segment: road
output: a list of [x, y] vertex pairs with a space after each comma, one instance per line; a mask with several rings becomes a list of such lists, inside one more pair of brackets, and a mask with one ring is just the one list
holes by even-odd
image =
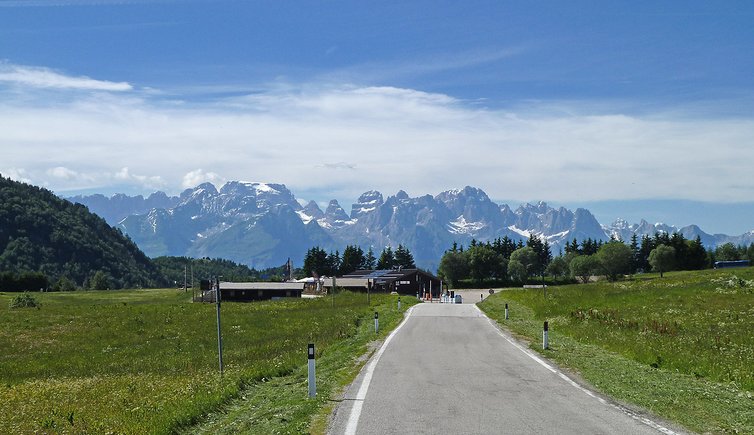
[[415, 306], [407, 319], [386, 341], [370, 360], [350, 387], [336, 410], [328, 434], [379, 434], [400, 433], [487, 434], [516, 433], [587, 434], [591, 433], [652, 434], [673, 432], [604, 399], [577, 384], [550, 364], [540, 359], [501, 331], [472, 303], [454, 304], [425, 303]]

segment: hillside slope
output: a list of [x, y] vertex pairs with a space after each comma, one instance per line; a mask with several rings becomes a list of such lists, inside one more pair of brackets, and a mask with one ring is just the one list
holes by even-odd
[[164, 283], [164, 279], [158, 270], [138, 247], [118, 230], [109, 226], [103, 219], [92, 213], [84, 206], [61, 199], [48, 190], [0, 177], [0, 272], [43, 272], [52, 282], [64, 276], [81, 286], [99, 270], [107, 274], [110, 287], [154, 287]]

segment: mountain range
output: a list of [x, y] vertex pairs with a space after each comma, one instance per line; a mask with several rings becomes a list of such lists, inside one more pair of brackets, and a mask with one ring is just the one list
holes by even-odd
[[651, 224], [643, 220], [635, 225], [620, 219], [609, 225], [601, 225], [587, 209], [579, 208], [574, 211], [562, 207], [554, 208], [543, 202], [523, 204], [514, 210], [505, 204], [496, 204], [480, 189], [471, 187], [412, 198], [402, 190], [386, 198], [378, 191], [366, 191], [351, 206], [350, 214], [335, 200], [331, 200], [324, 212], [314, 200], [303, 206], [283, 184], [230, 181], [218, 190], [213, 184], [205, 183], [172, 197], [158, 191], [147, 198], [119, 194], [108, 198], [102, 195], [71, 197], [71, 201], [83, 204], [128, 235], [148, 256], [155, 257], [160, 255], [223, 258], [258, 268], [277, 266], [291, 259], [300, 265], [306, 251], [313, 246], [342, 251], [346, 245], [360, 245], [364, 250], [371, 246], [377, 256], [384, 247], [401, 244], [409, 248], [420, 267], [435, 270], [444, 251], [454, 243], [467, 246], [471, 240], [486, 241], [505, 236], [515, 240], [527, 240], [531, 234], [546, 238], [556, 254], [566, 242], [576, 239], [608, 240], [612, 236], [628, 241], [632, 235], [653, 235], [657, 232], [679, 232], [690, 240], [699, 236], [707, 249], [728, 242], [748, 245], [754, 241], [754, 231], [737, 236], [704, 233], [696, 224], [680, 228], [659, 223]]

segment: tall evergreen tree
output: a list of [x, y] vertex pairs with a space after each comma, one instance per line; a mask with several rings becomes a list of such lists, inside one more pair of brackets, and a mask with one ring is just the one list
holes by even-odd
[[641, 245], [639, 251], [638, 268], [643, 271], [647, 272], [651, 270], [651, 267], [648, 262], [649, 254], [656, 246], [653, 239], [647, 235], [643, 235], [641, 241]]
[[416, 268], [413, 256], [409, 250], [405, 247], [400, 244], [399, 245], [395, 252], [394, 257], [394, 265], [405, 269], [412, 269]]
[[328, 275], [331, 276], [335, 276], [339, 273], [341, 265], [341, 259], [338, 249], [334, 253], [330, 252], [327, 257]]
[[368, 251], [364, 259], [364, 262], [362, 266], [363, 269], [373, 270], [375, 268], [377, 259], [376, 258], [373, 251], [372, 247], [370, 246]]
[[393, 252], [390, 246], [386, 246], [388, 247], [384, 248], [377, 263], [377, 269], [380, 270], [392, 269], [395, 264], [395, 260]]
[[637, 233], [633, 233], [631, 237], [631, 241], [629, 247], [631, 251], [631, 256], [630, 273], [634, 275], [639, 267], [640, 259], [640, 253]]
[[346, 275], [360, 268], [365, 261], [363, 250], [359, 247], [355, 245], [354, 246], [348, 245], [345, 249], [341, 261], [339, 270], [341, 275]]
[[329, 275], [331, 271], [328, 261], [328, 255], [325, 250], [317, 246], [308, 250], [304, 259], [303, 271], [306, 276], [315, 276]]

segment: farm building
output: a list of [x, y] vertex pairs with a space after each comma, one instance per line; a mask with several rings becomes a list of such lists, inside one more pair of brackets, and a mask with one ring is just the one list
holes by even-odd
[[251, 282], [247, 283], [227, 282], [220, 282], [221, 300], [226, 301], [241, 301], [264, 300], [274, 299], [286, 297], [301, 297], [304, 286], [304, 283], [290, 282]]
[[[395, 269], [393, 270], [358, 270], [337, 278], [335, 285], [349, 290], [360, 291], [389, 292], [394, 292], [411, 295], [422, 294], [426, 292], [431, 292], [433, 297], [439, 297], [442, 291], [441, 286], [443, 281], [431, 274], [419, 269]], [[329, 289], [332, 285], [332, 280], [325, 280], [324, 286]]]

